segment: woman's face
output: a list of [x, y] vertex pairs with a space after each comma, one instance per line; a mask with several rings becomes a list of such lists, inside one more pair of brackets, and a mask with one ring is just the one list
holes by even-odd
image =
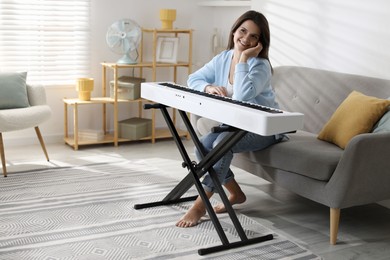
[[233, 39], [235, 48], [241, 51], [243, 51], [249, 48], [254, 47], [257, 45], [260, 40], [260, 32], [261, 34], [259, 27], [251, 20], [247, 20], [241, 24], [233, 34], [234, 35]]

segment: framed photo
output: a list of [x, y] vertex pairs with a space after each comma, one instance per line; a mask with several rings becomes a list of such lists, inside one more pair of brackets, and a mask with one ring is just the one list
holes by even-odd
[[179, 42], [179, 38], [177, 37], [158, 37], [157, 40], [157, 55], [156, 60], [157, 62], [176, 63], [177, 61], [178, 48]]

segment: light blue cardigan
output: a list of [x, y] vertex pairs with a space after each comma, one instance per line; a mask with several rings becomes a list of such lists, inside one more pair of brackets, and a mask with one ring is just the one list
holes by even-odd
[[[233, 87], [233, 99], [241, 101], [245, 101], [275, 108], [280, 108], [275, 100], [275, 95], [270, 83], [272, 74], [270, 64], [266, 59], [255, 58], [251, 58], [245, 63], [236, 64]], [[201, 68], [189, 76], [187, 83], [190, 88], [203, 92], [206, 85], [227, 86], [231, 61], [232, 61], [233, 50], [226, 50], [217, 55], [209, 62]]]

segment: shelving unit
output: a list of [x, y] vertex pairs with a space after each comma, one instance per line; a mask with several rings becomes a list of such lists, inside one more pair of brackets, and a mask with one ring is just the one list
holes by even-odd
[[[142, 99], [130, 100], [118, 99], [118, 85], [119, 71], [123, 69], [139, 69], [139, 77], [142, 78], [144, 69], [152, 69], [152, 79], [147, 81], [157, 81], [157, 70], [160, 68], [173, 68], [173, 79], [170, 80], [166, 79], [160, 80], [177, 82], [177, 68], [182, 67], [187, 68], [189, 74], [191, 73], [192, 65], [192, 29], [142, 29], [142, 34], [140, 48], [139, 52], [140, 56], [140, 61], [136, 64], [125, 64], [109, 63], [105, 62], [101, 63], [102, 67], [102, 90], [103, 96], [94, 98], [89, 101], [82, 101], [76, 98], [69, 99], [63, 98], [64, 106], [64, 137], [65, 143], [71, 146], [76, 150], [82, 145], [86, 145], [108, 143], [113, 143], [117, 147], [119, 142], [127, 142], [132, 140], [119, 138], [119, 128], [118, 124], [119, 118], [119, 112], [118, 107], [120, 103], [138, 103], [138, 116], [142, 118], [142, 106], [144, 102], [150, 102]], [[102, 115], [103, 121], [102, 130], [104, 134], [103, 140], [85, 140], [79, 138], [78, 134], [79, 130], [79, 126], [78, 122], [79, 118], [79, 106], [90, 105], [102, 105]], [[165, 63], [157, 62], [157, 39], [159, 35], [177, 37], [181, 34], [188, 35], [188, 56], [186, 61], [179, 61], [176, 63]], [[151, 140], [153, 144], [156, 139], [172, 137], [168, 129], [156, 129], [156, 112], [153, 108], [152, 113], [152, 132], [151, 136], [139, 139], [142, 140]], [[153, 44], [152, 61], [145, 61], [144, 53], [145, 34], [152, 34]], [[112, 114], [114, 125], [113, 133], [108, 133], [107, 120], [107, 105], [112, 105], [114, 110]], [[107, 97], [108, 89], [107, 87], [108, 79], [107, 75], [109, 71], [113, 73], [114, 87], [114, 98]], [[68, 108], [73, 108], [73, 135], [69, 135]], [[179, 131], [180, 136], [189, 138], [188, 131]], [[173, 108], [173, 120], [176, 121], [176, 112]]]

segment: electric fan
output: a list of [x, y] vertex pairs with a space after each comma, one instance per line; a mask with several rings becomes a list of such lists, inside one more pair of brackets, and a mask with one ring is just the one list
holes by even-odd
[[[123, 64], [135, 64], [138, 57], [138, 53], [137, 49], [140, 42], [141, 36], [141, 29], [139, 25], [134, 21], [130, 19], [122, 19], [113, 23], [108, 29], [106, 35], [106, 41], [110, 49], [115, 53], [123, 55], [116, 63]], [[135, 50], [135, 56], [133, 59], [131, 56]]]

